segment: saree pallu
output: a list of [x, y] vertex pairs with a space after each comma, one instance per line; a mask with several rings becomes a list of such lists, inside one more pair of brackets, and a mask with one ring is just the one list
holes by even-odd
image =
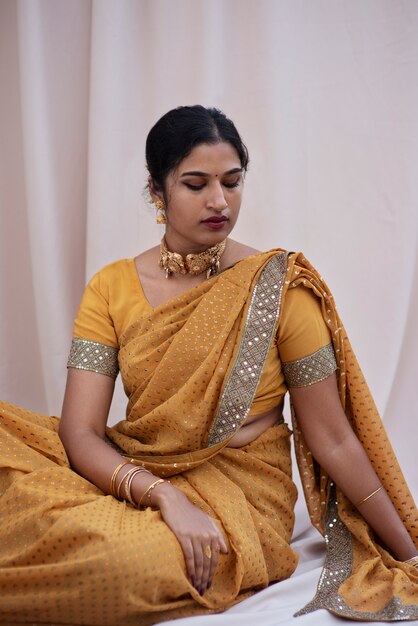
[[[297, 416], [292, 408], [295, 449], [305, 497], [312, 523], [325, 537], [327, 548], [326, 560], [315, 597], [297, 616], [323, 607], [336, 615], [354, 620], [373, 621], [401, 621], [418, 619], [418, 574], [417, 569], [395, 560], [382, 546], [356, 508], [333, 483], [327, 474], [315, 461], [298, 426]], [[347, 417], [371, 462], [376, 473], [416, 546], [418, 546], [418, 512], [386, 433], [382, 422], [337, 310], [331, 293], [323, 279], [303, 255], [291, 255], [292, 275], [287, 288], [292, 289], [302, 283], [310, 286], [322, 301], [323, 315], [331, 330], [334, 350], [338, 366], [337, 379], [340, 398]]]
[[[246, 447], [230, 448], [226, 445], [248, 416], [268, 349], [277, 326], [287, 291], [302, 282], [320, 297], [337, 359], [340, 398], [348, 417], [412, 537], [417, 542], [418, 515], [326, 286], [303, 256], [273, 251], [247, 258], [229, 270], [156, 309], [149, 316], [134, 323], [120, 339], [119, 363], [129, 401], [126, 420], [107, 430], [108, 439], [127, 456], [169, 480], [216, 521], [228, 541], [229, 555], [221, 555], [211, 588], [201, 597], [187, 578], [182, 552], [176, 539], [155, 509], [139, 511], [106, 495], [71, 470], [57, 434], [59, 419], [36, 415], [6, 404], [0, 404], [0, 515], [4, 521], [0, 533], [0, 622], [5, 623], [150, 624], [173, 618], [222, 611], [268, 584], [291, 576], [298, 561], [290, 546], [296, 492], [290, 476], [289, 430], [285, 424], [275, 425]], [[326, 536], [328, 556], [315, 599], [302, 612], [323, 608], [352, 619], [377, 620], [418, 619], [418, 573], [411, 567], [397, 562], [377, 543], [363, 519], [314, 462], [293, 415], [296, 451], [312, 523]]]

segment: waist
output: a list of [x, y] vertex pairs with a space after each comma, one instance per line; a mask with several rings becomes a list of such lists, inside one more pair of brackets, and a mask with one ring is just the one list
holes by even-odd
[[282, 411], [283, 409], [283, 404], [281, 404], [266, 412], [259, 415], [254, 415], [249, 417], [240, 429], [231, 439], [227, 445], [229, 447], [241, 447], [249, 444], [257, 438], [266, 430], [275, 424], [279, 424], [284, 422]]

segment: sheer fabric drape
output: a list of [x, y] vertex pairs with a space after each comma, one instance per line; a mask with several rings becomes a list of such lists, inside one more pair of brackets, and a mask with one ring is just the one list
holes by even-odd
[[[145, 183], [144, 144], [147, 131], [163, 112], [177, 105], [199, 103], [220, 107], [235, 121], [250, 150], [251, 162], [236, 237], [263, 250], [279, 246], [303, 252], [323, 273], [331, 288], [412, 490], [417, 492], [416, 445], [418, 438], [418, 333], [416, 321], [418, 313], [418, 85], [415, 62], [418, 57], [418, 5], [415, 1], [277, 0], [152, 0], [3, 0], [0, 5], [0, 346], [0, 398], [46, 413], [59, 414], [74, 316], [86, 280], [106, 262], [133, 255], [158, 241], [161, 234], [142, 196]], [[125, 409], [120, 388], [112, 410], [112, 420], [120, 419]]]

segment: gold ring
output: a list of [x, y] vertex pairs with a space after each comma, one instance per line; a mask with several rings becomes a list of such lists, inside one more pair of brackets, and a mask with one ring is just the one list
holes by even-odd
[[208, 544], [204, 549], [204, 553], [207, 558], [210, 559], [211, 559], [212, 553], [210, 545]]

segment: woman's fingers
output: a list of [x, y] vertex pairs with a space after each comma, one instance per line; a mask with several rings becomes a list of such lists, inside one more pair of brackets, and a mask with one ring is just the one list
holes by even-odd
[[219, 558], [219, 552], [228, 554], [228, 548], [222, 532], [215, 521], [207, 514], [194, 505], [177, 489], [173, 489], [161, 499], [160, 506], [161, 516], [176, 536], [182, 548], [184, 556], [187, 573], [193, 585], [202, 595], [211, 583]]
[[186, 566], [187, 572], [191, 580], [193, 585], [195, 586], [196, 571], [195, 566], [195, 561], [194, 550], [192, 542], [189, 537], [185, 537], [179, 542], [182, 548]]
[[222, 533], [213, 519], [209, 518], [215, 532], [217, 536], [213, 536], [204, 541], [202, 545], [203, 559], [203, 572], [199, 591], [202, 594], [205, 590], [211, 586], [213, 577], [215, 573], [219, 558], [219, 552], [226, 554], [228, 553], [228, 547]]
[[221, 530], [218, 527], [215, 521], [211, 518], [210, 518], [213, 525], [216, 530], [218, 536], [219, 548], [220, 552], [224, 554], [228, 554], [228, 547], [223, 534]]
[[206, 585], [203, 578], [204, 566], [205, 557], [203, 553], [203, 548], [201, 539], [194, 537], [192, 541], [194, 557], [194, 567], [195, 571], [194, 584], [195, 587], [199, 592], [202, 596], [203, 590], [203, 585], [206, 589]]
[[211, 555], [209, 571], [208, 584], [208, 588], [211, 584], [217, 565], [219, 557], [219, 541], [216, 537], [211, 544]]
[[202, 595], [211, 584], [217, 565], [219, 556], [219, 541], [218, 536], [213, 537], [207, 536], [206, 538], [193, 540], [194, 564], [195, 577], [194, 580], [194, 585], [201, 595]]
[[220, 552], [222, 552], [224, 554], [228, 554], [229, 550], [225, 540], [222, 534], [220, 532], [220, 535], [218, 539], [219, 540], [219, 544]]
[[205, 592], [209, 583], [210, 579], [211, 564], [214, 557], [214, 551], [212, 547], [217, 540], [209, 537], [204, 540], [202, 545], [203, 559], [203, 568], [201, 588], [201, 595]]

